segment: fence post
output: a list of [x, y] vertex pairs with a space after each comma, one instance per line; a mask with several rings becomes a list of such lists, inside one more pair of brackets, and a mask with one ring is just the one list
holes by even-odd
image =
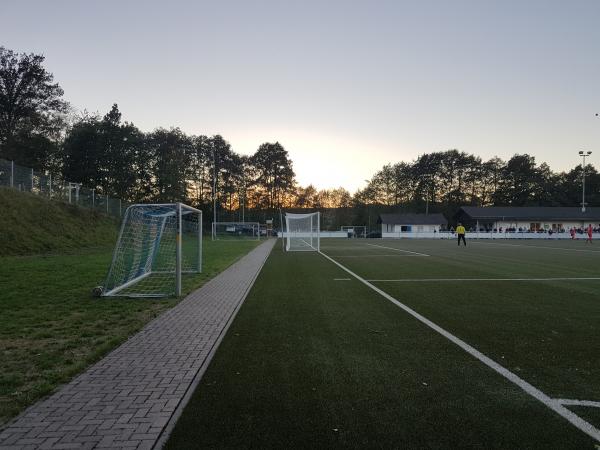
[[14, 186], [14, 161], [11, 161], [11, 172], [10, 183], [10, 187], [13, 188]]
[[53, 197], [52, 196], [52, 176], [50, 172], [49, 174], [49, 198]]
[[96, 208], [95, 207], [95, 189], [92, 189], [92, 209]]
[[31, 172], [31, 191], [33, 194], [34, 188], [34, 170], [32, 167]]
[[121, 207], [122, 203], [121, 199], [119, 199], [119, 217], [122, 217], [122, 209]]
[[109, 198], [107, 194], [106, 196], [106, 211], [108, 215], [109, 212]]

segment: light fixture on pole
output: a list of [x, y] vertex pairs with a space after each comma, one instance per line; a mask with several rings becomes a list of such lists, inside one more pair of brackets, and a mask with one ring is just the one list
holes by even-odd
[[593, 153], [590, 151], [579, 151], [579, 155], [583, 158], [582, 173], [582, 204], [581, 202], [582, 207], [581, 211], [584, 212], [586, 211], [585, 204], [586, 206], [585, 199], [585, 179], [586, 161], [586, 157], [590, 156]]

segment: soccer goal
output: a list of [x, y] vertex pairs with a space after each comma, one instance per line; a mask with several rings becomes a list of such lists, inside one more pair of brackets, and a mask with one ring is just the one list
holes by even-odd
[[213, 222], [212, 227], [212, 240], [260, 240], [261, 227], [259, 223], [255, 222]]
[[286, 241], [286, 251], [320, 251], [320, 212], [306, 214], [285, 213], [286, 229], [284, 233]]
[[349, 233], [349, 237], [356, 238], [366, 238], [367, 233], [366, 231], [367, 227], [365, 226], [358, 226], [354, 225], [350, 226], [342, 226], [340, 230]]
[[136, 204], [128, 207], [125, 213], [112, 261], [105, 284], [101, 289], [101, 296], [154, 297], [181, 295], [182, 273], [200, 273], [202, 269], [202, 211], [180, 203], [173, 204]]

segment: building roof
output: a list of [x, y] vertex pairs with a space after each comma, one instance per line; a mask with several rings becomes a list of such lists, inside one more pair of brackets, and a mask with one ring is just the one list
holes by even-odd
[[582, 213], [580, 207], [485, 207], [477, 207], [465, 206], [460, 209], [465, 215], [474, 220], [521, 220], [525, 221], [530, 220], [573, 220], [580, 221], [585, 220], [600, 221], [600, 208], [587, 208], [585, 213]]
[[416, 214], [380, 214], [378, 223], [401, 225], [446, 225], [447, 221], [443, 214]]

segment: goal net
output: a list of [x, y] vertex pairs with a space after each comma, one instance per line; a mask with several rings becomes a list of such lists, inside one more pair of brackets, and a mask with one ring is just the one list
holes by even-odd
[[202, 212], [196, 209], [180, 203], [174, 204], [138, 204], [128, 207], [125, 213], [112, 261], [105, 284], [102, 288], [102, 296], [154, 297], [181, 295], [182, 273], [201, 273], [202, 249]]
[[356, 238], [366, 238], [367, 233], [366, 230], [366, 226], [357, 226], [351, 225], [353, 226], [343, 226], [341, 227], [341, 231], [347, 232], [349, 236], [349, 237]]
[[286, 241], [286, 251], [320, 251], [320, 212], [306, 214], [285, 213], [286, 230], [284, 234]]
[[259, 222], [213, 222], [212, 227], [212, 240], [259, 240], [261, 231]]

